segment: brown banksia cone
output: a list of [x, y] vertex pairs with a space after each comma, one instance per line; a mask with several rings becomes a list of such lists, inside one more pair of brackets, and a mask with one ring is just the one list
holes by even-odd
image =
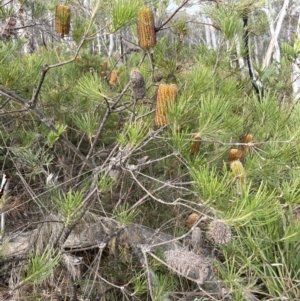
[[190, 151], [191, 154], [195, 154], [199, 152], [201, 143], [201, 137], [199, 133], [195, 135], [193, 140], [192, 143]]
[[0, 31], [0, 36], [1, 36], [6, 39], [10, 38], [11, 36], [11, 35], [15, 34], [15, 28], [17, 21], [18, 20], [14, 17], [9, 17], [8, 19]]
[[219, 220], [214, 220], [209, 224], [207, 233], [208, 237], [218, 244], [224, 244], [228, 243], [231, 239], [232, 235], [231, 230], [225, 223]]
[[190, 229], [192, 228], [195, 223], [196, 223], [199, 218], [199, 214], [197, 213], [191, 213], [188, 217], [185, 223], [186, 227]]
[[141, 99], [145, 96], [146, 92], [146, 87], [144, 79], [142, 75], [139, 70], [135, 69], [131, 71], [130, 76], [130, 81], [133, 93], [134, 98], [137, 100], [137, 99]]
[[55, 24], [55, 28], [56, 32], [62, 35], [62, 37], [65, 35], [69, 34], [70, 30], [70, 26], [71, 10], [69, 6], [61, 5], [57, 5], [56, 7]]
[[180, 275], [194, 279], [198, 284], [203, 284], [206, 280], [210, 279], [212, 272], [213, 263], [211, 258], [205, 257], [203, 255], [197, 254], [193, 252], [182, 249], [176, 250], [169, 250], [164, 252], [165, 259], [168, 266], [171, 267], [172, 271], [176, 271]]
[[118, 78], [117, 72], [114, 70], [113, 70], [110, 75], [109, 83], [110, 85], [115, 86], [117, 82]]
[[144, 49], [149, 49], [155, 46], [156, 44], [156, 36], [154, 18], [152, 10], [148, 7], [143, 7], [140, 11], [138, 15], [137, 26], [138, 36], [139, 42], [139, 46]]
[[170, 104], [174, 103], [177, 95], [177, 86], [174, 84], [160, 84], [158, 88], [157, 95], [156, 107], [155, 124], [159, 126], [163, 126], [168, 124], [168, 119], [167, 115]]

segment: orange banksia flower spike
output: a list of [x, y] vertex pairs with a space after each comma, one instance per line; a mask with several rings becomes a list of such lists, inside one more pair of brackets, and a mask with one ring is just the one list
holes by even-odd
[[243, 156], [243, 152], [239, 149], [231, 149], [229, 155], [228, 161], [230, 162], [241, 159]]
[[[241, 145], [237, 148], [239, 149], [231, 149], [229, 154], [228, 161], [231, 162], [235, 161], [236, 160], [244, 159], [250, 147], [251, 146], [245, 145]], [[253, 141], [253, 135], [249, 134], [246, 134], [240, 138], [241, 143], [252, 143]]]
[[198, 220], [199, 218], [199, 214], [194, 212], [195, 213], [192, 213], [190, 214], [185, 222], [186, 227], [190, 229], [191, 229]]
[[62, 38], [64, 35], [68, 35], [70, 31], [70, 26], [71, 10], [69, 6], [62, 5], [58, 5], [56, 6], [55, 25], [55, 29], [57, 33], [61, 34]]
[[163, 126], [168, 124], [168, 119], [167, 115], [170, 104], [174, 103], [177, 95], [177, 86], [174, 84], [160, 84], [158, 88], [156, 106], [155, 124], [159, 126]]
[[109, 83], [110, 85], [115, 86], [117, 82], [118, 78], [117, 72], [114, 70], [113, 70], [110, 75]]
[[140, 11], [138, 15], [137, 27], [139, 43], [139, 46], [144, 49], [149, 49], [155, 46], [156, 44], [156, 36], [154, 18], [152, 10], [148, 7], [143, 7]]
[[[248, 134], [241, 137], [241, 142], [244, 143], [249, 143], [253, 142], [253, 136], [252, 134]], [[241, 145], [239, 148], [243, 153], [245, 155], [247, 151], [248, 151], [250, 147], [246, 145]]]

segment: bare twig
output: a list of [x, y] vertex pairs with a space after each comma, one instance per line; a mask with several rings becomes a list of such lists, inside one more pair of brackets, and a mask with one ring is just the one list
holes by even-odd
[[30, 103], [31, 106], [35, 107], [37, 102], [37, 99], [43, 83], [47, 72], [49, 70], [49, 66], [46, 64], [42, 66], [42, 70], [40, 79], [37, 86], [33, 91], [33, 94]]
[[170, 15], [166, 21], [162, 23], [159, 27], [155, 29], [156, 31], [157, 32], [161, 30], [169, 21], [170, 23], [170, 21], [177, 13], [184, 5], [188, 3], [189, 0], [183, 0], [176, 10]]
[[9, 1], [5, 3], [2, 5], [0, 5], [0, 9], [13, 1], [14, 0], [9, 0]]
[[[51, 130], [57, 134], [57, 130], [55, 126], [47, 116], [41, 111], [36, 107], [33, 107], [29, 101], [21, 97], [15, 93], [1, 87], [0, 88], [0, 94], [22, 104], [25, 108], [36, 116]], [[93, 168], [95, 167], [92, 162], [89, 161], [67, 138], [62, 135], [60, 137], [63, 142], [79, 157], [90, 167]]]

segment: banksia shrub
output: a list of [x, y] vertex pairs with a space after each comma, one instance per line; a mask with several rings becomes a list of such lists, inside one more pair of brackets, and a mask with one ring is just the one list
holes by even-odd
[[191, 154], [195, 154], [199, 152], [201, 143], [201, 137], [199, 133], [195, 135], [193, 141], [192, 140], [192, 145], [190, 151]]
[[156, 44], [156, 34], [155, 29], [154, 18], [153, 13], [151, 9], [147, 7], [143, 7], [145, 8], [142, 8], [138, 15], [137, 27], [139, 43], [139, 46], [144, 49], [148, 49], [154, 47]]
[[160, 84], [158, 88], [156, 106], [155, 124], [159, 126], [163, 126], [168, 124], [168, 119], [167, 115], [170, 104], [174, 103], [177, 95], [177, 86], [174, 84]]
[[232, 236], [230, 228], [223, 222], [219, 220], [214, 220], [209, 224], [207, 233], [208, 237], [218, 244], [224, 244], [228, 243], [231, 239]]
[[118, 78], [117, 72], [114, 70], [113, 70], [110, 75], [109, 84], [114, 86], [115, 85], [116, 85]]
[[130, 76], [130, 81], [133, 93], [134, 98], [137, 100], [137, 99], [141, 99], [145, 96], [146, 92], [146, 87], [144, 79], [142, 75], [139, 70], [135, 69], [131, 71]]
[[55, 22], [55, 26], [56, 32], [62, 35], [63, 37], [65, 34], [69, 34], [70, 28], [70, 23], [71, 11], [70, 7], [63, 5], [57, 5], [56, 8]]

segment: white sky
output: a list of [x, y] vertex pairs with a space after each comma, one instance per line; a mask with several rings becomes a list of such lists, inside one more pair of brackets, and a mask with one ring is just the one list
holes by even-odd
[[[193, 0], [188, 2], [188, 7], [185, 7], [180, 10], [186, 12], [188, 14], [193, 15], [199, 12], [200, 10], [200, 5], [199, 5], [197, 0]], [[174, 1], [170, 1], [170, 3], [167, 8], [166, 10], [171, 13], [177, 8], [178, 8], [179, 5], [175, 4]]]

